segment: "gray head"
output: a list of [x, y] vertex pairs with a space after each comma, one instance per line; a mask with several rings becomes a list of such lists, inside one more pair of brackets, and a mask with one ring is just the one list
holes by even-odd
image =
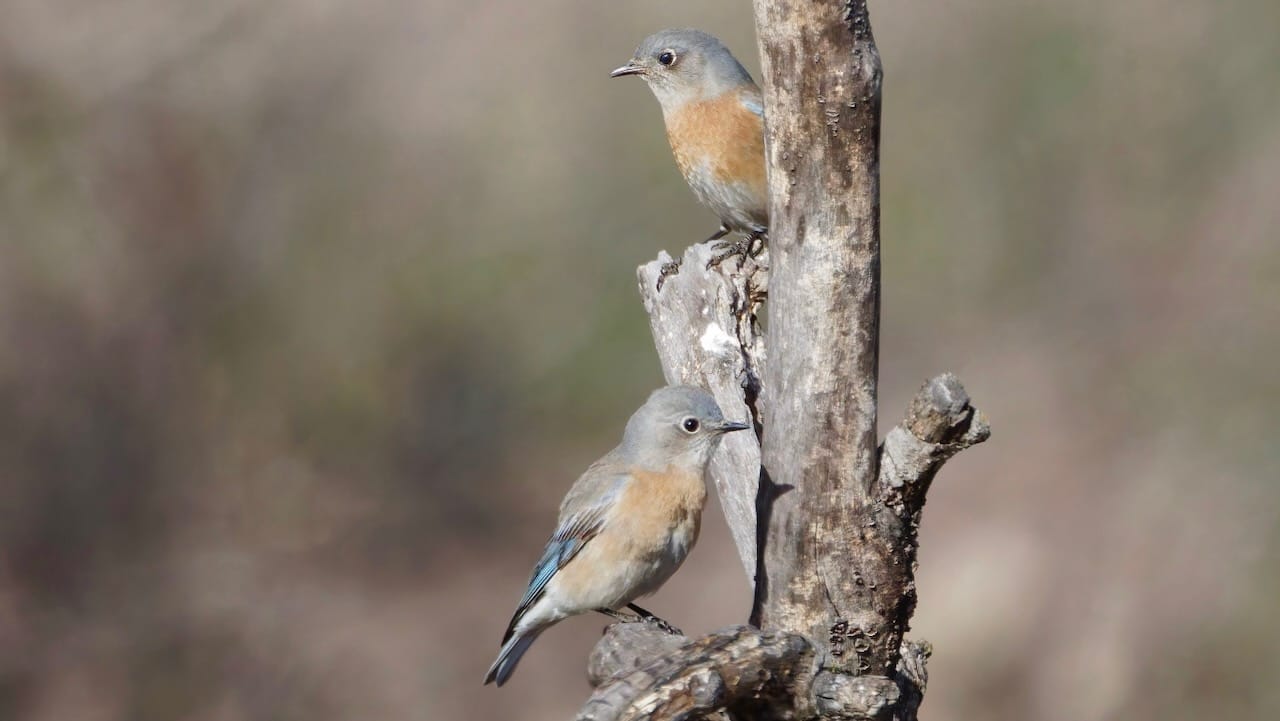
[[625, 65], [612, 71], [611, 76], [638, 75], [646, 81], [664, 109], [676, 107], [686, 102], [713, 98], [744, 85], [755, 85], [750, 75], [719, 40], [708, 34], [694, 29], [669, 29], [660, 31], [646, 38], [637, 49], [633, 58]]
[[750, 424], [727, 421], [713, 397], [704, 390], [688, 386], [668, 386], [654, 391], [643, 406], [633, 414], [627, 423], [622, 442], [618, 450], [642, 466], [658, 470], [674, 463], [706, 465], [724, 433], [750, 428]]

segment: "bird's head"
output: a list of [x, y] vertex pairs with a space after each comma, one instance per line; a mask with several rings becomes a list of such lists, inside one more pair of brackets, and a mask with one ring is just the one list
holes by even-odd
[[704, 466], [725, 433], [751, 428], [749, 423], [726, 420], [719, 406], [709, 393], [701, 389], [688, 386], [669, 386], [654, 391], [646, 402], [628, 421], [621, 447], [643, 465], [653, 468], [661, 468], [674, 463], [690, 463]]
[[690, 29], [667, 29], [653, 34], [642, 42], [629, 62], [611, 72], [611, 78], [637, 74], [645, 80], [665, 110], [676, 107], [685, 102], [714, 98], [725, 92], [754, 83], [749, 74], [720, 41], [707, 33]]

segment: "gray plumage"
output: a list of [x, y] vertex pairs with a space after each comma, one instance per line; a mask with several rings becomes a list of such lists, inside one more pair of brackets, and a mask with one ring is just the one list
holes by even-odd
[[[750, 75], [722, 42], [710, 34], [694, 29], [666, 29], [654, 33], [641, 42], [632, 59], [631, 65], [646, 69], [642, 74], [661, 104], [675, 106], [687, 101], [714, 97], [747, 85], [756, 85]], [[679, 61], [668, 68], [659, 61], [664, 52], [672, 52]]]

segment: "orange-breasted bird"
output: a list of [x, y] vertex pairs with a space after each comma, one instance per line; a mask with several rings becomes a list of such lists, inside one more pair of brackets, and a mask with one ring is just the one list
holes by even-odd
[[707, 240], [719, 240], [733, 231], [746, 238], [746, 247], [731, 243], [724, 244], [737, 253], [749, 251], [756, 241], [765, 241], [769, 222], [765, 167], [763, 104], [762, 93], [749, 74], [718, 39], [701, 31], [689, 29], [667, 29], [646, 37], [627, 64], [614, 70], [611, 77], [638, 75], [646, 81], [662, 108], [668, 139], [680, 170], [699, 201], [717, 215], [722, 225]]
[[[566, 617], [596, 611], [624, 620], [646, 620], [671, 630], [670, 626], [635, 604], [635, 600], [655, 591], [679, 568], [697, 539], [706, 495], [708, 465], [724, 434], [750, 428], [750, 423], [727, 421], [713, 397], [706, 390], [685, 386], [670, 386], [656, 390], [627, 423], [620, 445], [588, 468], [569, 490], [562, 503], [557, 528], [549, 540], [504, 635], [501, 650], [483, 680], [502, 686], [514, 671], [519, 660], [543, 631]], [[624, 606], [639, 615], [634, 618], [618, 610]]]

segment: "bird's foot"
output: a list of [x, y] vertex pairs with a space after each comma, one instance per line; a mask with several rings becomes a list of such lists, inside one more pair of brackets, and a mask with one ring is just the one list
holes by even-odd
[[707, 271], [718, 267], [727, 259], [733, 257], [744, 259], [751, 254], [752, 241], [746, 238], [738, 238], [733, 240], [721, 241], [713, 245], [713, 250], [716, 251], [708, 261], [706, 267]]
[[679, 636], [684, 636], [682, 631], [668, 622], [656, 616], [646, 617], [642, 617], [641, 621], [649, 624], [670, 635]]
[[633, 623], [644, 622], [648, 619], [640, 614], [626, 613], [610, 608], [598, 608], [594, 611], [610, 617], [622, 623]]
[[650, 624], [671, 635], [684, 635], [682, 631], [668, 622], [658, 617], [654, 614], [631, 602], [627, 607], [636, 613], [640, 620]]
[[737, 257], [744, 260], [748, 257], [757, 258], [764, 249], [766, 236], [764, 231], [757, 231], [736, 239], [717, 243], [712, 248], [719, 252], [711, 258], [706, 266], [707, 270], [717, 267], [725, 260], [731, 257]]
[[599, 613], [606, 615], [622, 623], [644, 623], [652, 625], [666, 633], [673, 635], [684, 635], [681, 630], [650, 612], [634, 604], [628, 604], [628, 608], [636, 613], [627, 613], [610, 608], [598, 608], [593, 610]]
[[731, 229], [725, 224], [721, 224], [715, 233], [709, 236], [704, 242], [708, 242], [720, 240], [730, 233]]
[[681, 264], [681, 260], [672, 260], [662, 265], [660, 269], [656, 283], [656, 290], [660, 292], [668, 276], [678, 274]]

